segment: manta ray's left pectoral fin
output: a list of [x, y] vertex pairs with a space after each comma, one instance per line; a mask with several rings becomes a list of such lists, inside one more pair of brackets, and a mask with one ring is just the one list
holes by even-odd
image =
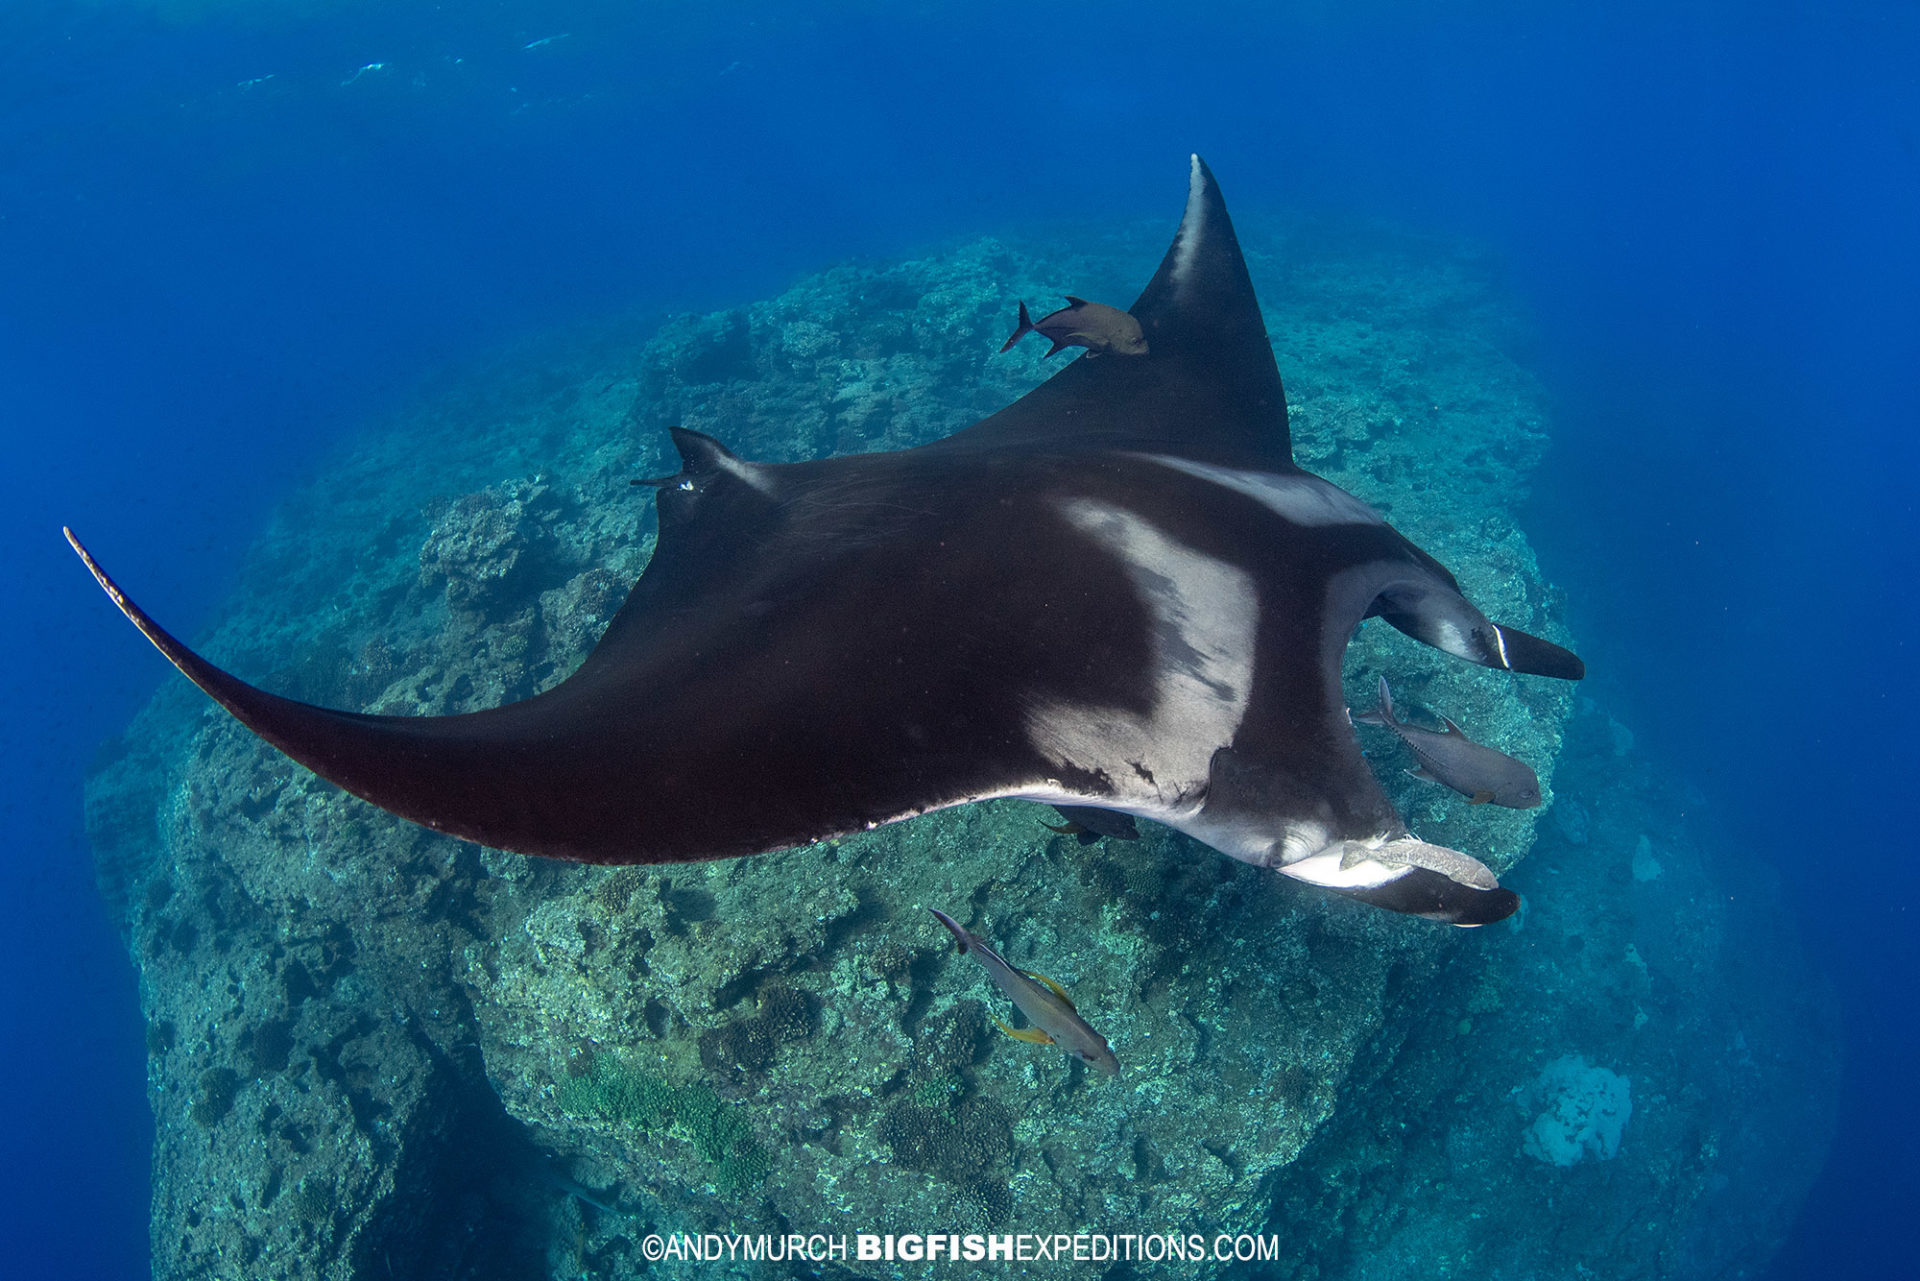
[[1421, 575], [1389, 586], [1378, 595], [1367, 615], [1380, 617], [1403, 633], [1455, 656], [1490, 668], [1577, 681], [1585, 676], [1585, 663], [1574, 653], [1554, 643], [1513, 628], [1490, 621], [1453, 586], [1436, 575]]

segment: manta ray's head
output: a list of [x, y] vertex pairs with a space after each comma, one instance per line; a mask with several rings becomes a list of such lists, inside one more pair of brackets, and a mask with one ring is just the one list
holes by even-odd
[[1325, 805], [1314, 818], [1276, 819], [1271, 807], [1226, 818], [1236, 799], [1232, 770], [1214, 777], [1227, 785], [1222, 794], [1176, 827], [1233, 857], [1341, 895], [1401, 913], [1462, 926], [1478, 926], [1503, 920], [1519, 909], [1519, 895], [1500, 886], [1492, 870], [1471, 855], [1410, 836], [1386, 802], [1371, 822], [1354, 814], [1341, 819]]
[[1492, 870], [1470, 855], [1404, 835], [1400, 837], [1339, 840], [1280, 870], [1295, 878], [1339, 890], [1350, 897], [1407, 914], [1463, 926], [1476, 926], [1497, 922], [1513, 914], [1520, 905], [1519, 895], [1500, 886]]

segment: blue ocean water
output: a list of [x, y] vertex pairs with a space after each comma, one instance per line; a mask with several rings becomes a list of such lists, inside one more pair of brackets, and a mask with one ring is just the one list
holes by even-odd
[[1920, 957], [1920, 871], [1903, 843], [1914, 784], [1915, 466], [1920, 380], [1920, 15], [1905, 5], [1222, 5], [1198, 17], [1154, 5], [723, 5], [657, 9], [614, 3], [25, 3], [0, 15], [0, 395], [13, 501], [5, 504], [5, 854], [0, 856], [0, 1096], [6, 1099], [0, 1253], [20, 1275], [131, 1276], [146, 1270], [148, 1112], [133, 974], [94, 894], [80, 819], [81, 774], [167, 672], [106, 608], [57, 535], [70, 522], [187, 635], [214, 608], [269, 511], [329, 447], [439, 364], [604, 311], [700, 309], [759, 297], [835, 260], [913, 252], [952, 236], [1102, 218], [1165, 218], [1189, 149], [1205, 153], [1236, 206], [1388, 221], [1488, 246], [1535, 323], [1534, 363], [1555, 399], [1555, 446], [1527, 524], [1550, 575], [1566, 589], [1593, 681], [1667, 769], [1701, 787], [1741, 858], [1776, 869], [1844, 1017], [1848, 1045], [1838, 1137], [1776, 1276], [1901, 1275], [1911, 1267], [1892, 1231], [1913, 1201], [1920, 1035], [1907, 989]]

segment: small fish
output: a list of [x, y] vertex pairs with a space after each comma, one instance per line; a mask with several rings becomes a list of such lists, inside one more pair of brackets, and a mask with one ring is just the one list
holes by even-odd
[[1498, 882], [1491, 870], [1478, 860], [1458, 851], [1429, 844], [1409, 836], [1377, 844], [1371, 842], [1350, 840], [1344, 843], [1339, 864], [1342, 871], [1349, 871], [1370, 860], [1391, 867], [1417, 867], [1438, 873], [1459, 884], [1483, 891], [1498, 889]]
[[1081, 845], [1090, 845], [1104, 837], [1130, 841], [1139, 840], [1139, 832], [1131, 816], [1120, 812], [1087, 806], [1054, 806], [1055, 811], [1065, 820], [1064, 826], [1042, 822], [1042, 826], [1061, 834], [1075, 836]]
[[1045, 976], [1013, 967], [986, 943], [939, 909], [928, 909], [955, 937], [960, 955], [972, 954], [1001, 989], [1026, 1016], [1033, 1026], [1016, 1030], [998, 1019], [994, 1020], [1001, 1030], [1015, 1039], [1037, 1044], [1055, 1044], [1107, 1076], [1119, 1074], [1120, 1065], [1107, 1040], [1084, 1020], [1059, 984]]
[[1129, 356], [1144, 356], [1149, 352], [1140, 323], [1127, 311], [1067, 295], [1069, 306], [1047, 315], [1037, 322], [1032, 320], [1023, 301], [1019, 305], [1017, 328], [1000, 350], [1004, 354], [1029, 332], [1038, 332], [1054, 344], [1045, 355], [1049, 358], [1069, 346], [1084, 346], [1092, 353], [1110, 353]]
[[1491, 803], [1509, 808], [1524, 809], [1541, 805], [1542, 798], [1537, 774], [1524, 763], [1469, 739], [1456, 723], [1443, 716], [1444, 730], [1436, 732], [1408, 725], [1396, 718], [1387, 681], [1382, 676], [1379, 681], [1378, 705], [1374, 710], [1349, 714], [1353, 723], [1390, 728], [1413, 752], [1421, 767], [1409, 771], [1414, 777], [1442, 784], [1469, 798], [1472, 804]]
[[628, 1218], [636, 1217], [635, 1212], [619, 1207], [615, 1190], [599, 1192], [577, 1181], [558, 1167], [542, 1160], [534, 1163], [533, 1170], [539, 1181], [609, 1216]]

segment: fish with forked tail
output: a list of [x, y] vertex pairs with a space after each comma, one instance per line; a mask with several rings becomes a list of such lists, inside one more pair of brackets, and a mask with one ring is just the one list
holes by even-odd
[[1420, 768], [1409, 771], [1414, 777], [1438, 782], [1469, 798], [1472, 804], [1490, 803], [1509, 808], [1524, 809], [1541, 805], [1542, 796], [1537, 775], [1527, 764], [1471, 740], [1451, 719], [1442, 716], [1443, 731], [1433, 731], [1406, 724], [1396, 717], [1387, 680], [1381, 676], [1378, 686], [1378, 703], [1374, 710], [1351, 713], [1353, 723], [1389, 728], [1413, 751]]
[[1053, 807], [1065, 822], [1062, 826], [1043, 822], [1042, 826], [1057, 833], [1076, 837], [1081, 845], [1091, 845], [1105, 837], [1128, 841], [1136, 841], [1141, 837], [1132, 817], [1121, 812], [1086, 806], [1057, 805]]
[[1032, 320], [1023, 301], [1019, 304], [1017, 328], [1000, 350], [1006, 353], [1029, 332], [1038, 332], [1053, 343], [1045, 355], [1050, 358], [1069, 346], [1084, 346], [1092, 354], [1109, 353], [1127, 356], [1144, 356], [1149, 352], [1141, 325], [1133, 315], [1121, 309], [1067, 295], [1068, 306], [1050, 313], [1036, 322]]
[[1121, 1067], [1107, 1040], [1082, 1017], [1061, 986], [1045, 976], [1014, 967], [995, 950], [944, 912], [928, 909], [954, 936], [961, 955], [972, 955], [1033, 1025], [1027, 1029], [1015, 1029], [996, 1018], [995, 1023], [1012, 1038], [1037, 1044], [1055, 1044], [1105, 1075], [1117, 1075]]

